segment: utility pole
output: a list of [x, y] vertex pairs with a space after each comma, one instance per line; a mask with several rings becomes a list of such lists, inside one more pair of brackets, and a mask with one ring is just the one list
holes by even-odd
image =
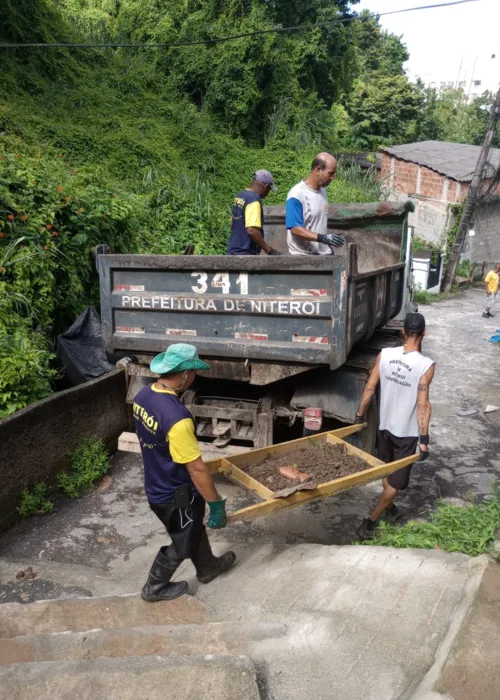
[[499, 89], [492, 110], [490, 121], [468, 193], [456, 237], [449, 256], [442, 286], [442, 291], [449, 292], [456, 276], [456, 271], [465, 240], [471, 223], [479, 195], [482, 193], [482, 180], [485, 167], [488, 160], [491, 145], [495, 131], [500, 115], [500, 87]]

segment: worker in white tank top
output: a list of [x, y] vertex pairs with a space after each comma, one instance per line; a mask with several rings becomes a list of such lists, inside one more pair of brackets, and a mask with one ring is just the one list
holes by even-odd
[[[380, 417], [377, 449], [379, 458], [384, 462], [392, 462], [414, 454], [419, 446], [421, 462], [428, 457], [429, 441], [428, 431], [431, 414], [431, 407], [429, 399], [429, 388], [434, 374], [435, 362], [420, 353], [421, 342], [425, 334], [425, 319], [421, 313], [408, 313], [404, 325], [404, 345], [394, 348], [385, 348], [379, 355], [363, 392], [355, 422], [364, 422], [364, 415], [380, 382]], [[395, 522], [401, 517], [401, 512], [393, 503], [399, 491], [406, 489], [409, 483], [412, 464], [393, 473], [383, 480], [383, 491], [374, 510], [362, 523], [359, 533], [362, 539], [371, 539], [379, 520], [384, 513], [386, 521]]]

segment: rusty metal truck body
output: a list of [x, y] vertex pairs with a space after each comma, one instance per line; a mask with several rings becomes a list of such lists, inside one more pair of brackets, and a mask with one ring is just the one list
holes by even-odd
[[[101, 284], [102, 339], [108, 352], [124, 352], [134, 360], [127, 366], [130, 402], [141, 387], [153, 380], [148, 368], [151, 357], [176, 341], [193, 343], [212, 368], [183, 398], [196, 419], [198, 435], [226, 444], [230, 440], [242, 440], [259, 447], [272, 443], [277, 424], [293, 424], [303, 419], [304, 408], [320, 408], [324, 417], [343, 422], [352, 422], [362, 387], [380, 347], [397, 342], [394, 334], [376, 332], [397, 316], [408, 303], [408, 255], [407, 207], [403, 204], [386, 202], [367, 205], [344, 205], [341, 212], [330, 206], [329, 229], [342, 230], [347, 244], [333, 256], [207, 256], [99, 255], [98, 262]], [[284, 251], [284, 209], [266, 208], [266, 238]], [[363, 447], [371, 439], [367, 434]]]

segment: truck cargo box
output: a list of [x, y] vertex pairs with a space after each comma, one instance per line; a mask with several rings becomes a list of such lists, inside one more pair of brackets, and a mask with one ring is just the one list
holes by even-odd
[[[353, 345], [368, 338], [400, 310], [404, 289], [404, 261], [401, 253], [406, 236], [406, 208], [401, 203], [385, 203], [357, 206], [351, 217], [345, 215], [329, 221], [346, 235], [346, 245], [333, 256], [173, 256], [151, 255], [101, 255], [98, 260], [101, 283], [101, 310], [104, 346], [109, 352], [124, 351], [139, 354], [157, 353], [164, 350], [170, 343], [183, 341], [195, 344], [201, 356], [224, 359], [255, 360], [263, 362], [326, 365], [333, 371], [344, 363]], [[362, 272], [359, 265], [360, 258], [364, 261]], [[280, 214], [273, 212], [274, 222]]]

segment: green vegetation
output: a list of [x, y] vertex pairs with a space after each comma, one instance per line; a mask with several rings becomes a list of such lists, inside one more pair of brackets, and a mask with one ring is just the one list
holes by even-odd
[[79, 498], [99, 480], [110, 469], [109, 458], [102, 441], [97, 441], [87, 438], [72, 452], [70, 456], [71, 464], [69, 472], [63, 472], [57, 476], [59, 485], [64, 492], [72, 498]]
[[426, 305], [435, 303], [445, 301], [450, 298], [457, 295], [459, 292], [459, 287], [454, 286], [450, 292], [442, 292], [435, 294], [430, 293], [426, 290], [419, 288], [414, 289], [412, 300], [417, 304]]
[[470, 277], [471, 269], [471, 261], [469, 260], [462, 260], [457, 267], [457, 273], [456, 271], [457, 276], [465, 277], [468, 278]]
[[[280, 191], [266, 202], [283, 205], [288, 189], [307, 173], [311, 159], [318, 150], [376, 149], [379, 145], [422, 138], [445, 138], [448, 120], [469, 125], [449, 136], [472, 140], [471, 132], [481, 130], [488, 114], [461, 99], [441, 98], [410, 82], [402, 69], [408, 53], [400, 38], [382, 30], [377, 19], [364, 12], [358, 21], [327, 25], [311, 31], [269, 34], [202, 46], [153, 49], [11, 49], [2, 51], [2, 80], [0, 84], [0, 419], [51, 393], [55, 373], [51, 365], [54, 340], [88, 304], [99, 304], [93, 250], [96, 243], [107, 243], [117, 252], [181, 253], [192, 242], [199, 254], [224, 253], [229, 232], [230, 208], [234, 193], [246, 186], [255, 168], [271, 169]], [[172, 0], [166, 4], [151, 0], [5, 0], [0, 5], [2, 42], [157, 42], [205, 40], [261, 29], [350, 19], [355, 16], [355, 0], [268, 0]], [[329, 192], [331, 202], [377, 201], [385, 192], [375, 176], [341, 164]]]
[[494, 491], [492, 500], [482, 504], [472, 504], [467, 507], [454, 506], [442, 503], [438, 505], [437, 511], [431, 514], [429, 522], [419, 523], [412, 521], [400, 527], [390, 525], [384, 522], [377, 528], [375, 538], [364, 544], [405, 548], [439, 549], [451, 552], [460, 552], [473, 556], [492, 551], [492, 545], [495, 539], [495, 532], [500, 526], [500, 492], [498, 486]]
[[439, 259], [439, 255], [442, 251], [442, 247], [438, 245], [432, 243], [428, 241], [417, 236], [412, 237], [412, 252], [413, 254], [417, 253], [422, 250], [430, 251], [432, 253], [431, 260], [433, 264], [437, 264]]
[[45, 513], [48, 514], [53, 512], [54, 505], [47, 496], [47, 487], [44, 481], [37, 482], [31, 490], [25, 489], [22, 493], [21, 499], [17, 509], [21, 517], [24, 518], [28, 517], [33, 514]]

